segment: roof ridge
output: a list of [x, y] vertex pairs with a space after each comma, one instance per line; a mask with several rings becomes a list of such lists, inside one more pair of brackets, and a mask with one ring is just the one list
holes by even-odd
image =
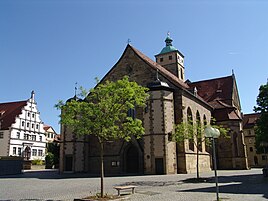
[[188, 83], [191, 84], [189, 85], [198, 83], [203, 82], [212, 81], [221, 79], [232, 78], [232, 75], [228, 75], [230, 76], [219, 77], [217, 78], [213, 78], [205, 80], [201, 80], [193, 82]]
[[20, 103], [27, 102], [27, 100], [22, 100], [24, 101], [18, 101], [8, 102], [4, 102], [0, 103], [0, 105], [9, 104]]

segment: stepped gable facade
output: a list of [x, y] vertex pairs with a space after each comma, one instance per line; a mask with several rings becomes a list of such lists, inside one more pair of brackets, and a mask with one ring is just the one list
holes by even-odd
[[27, 100], [23, 101], [0, 103], [0, 156], [19, 156], [23, 157], [28, 160], [34, 160], [36, 159], [45, 160], [46, 148], [46, 143], [45, 132], [43, 128], [43, 123], [40, 118], [40, 114], [37, 108], [37, 104], [35, 100], [35, 94], [32, 90], [31, 97]]
[[[198, 83], [192, 83], [185, 81], [185, 75], [184, 58], [183, 54], [172, 45], [172, 39], [168, 36], [165, 41], [166, 45], [159, 54], [156, 55], [156, 63], [131, 45], [128, 44], [124, 52], [119, 60], [103, 78], [101, 82], [107, 80], [114, 81], [123, 78], [123, 76], [128, 75], [130, 80], [149, 88], [149, 92], [150, 97], [147, 103], [147, 107], [144, 109], [137, 108], [135, 112], [137, 117], [142, 120], [145, 129], [145, 133], [142, 139], [137, 140], [133, 138], [130, 142], [119, 141], [107, 142], [104, 147], [105, 151], [104, 162], [106, 174], [122, 174], [126, 173], [147, 174], [163, 174], [190, 173], [196, 171], [196, 155], [197, 149], [191, 140], [186, 140], [179, 145], [171, 139], [174, 131], [174, 125], [190, 119], [194, 122], [198, 120], [203, 126], [208, 123], [217, 109], [213, 103], [217, 100], [209, 101], [203, 96], [202, 91], [206, 91], [201, 84], [197, 86]], [[77, 137], [66, 126], [61, 126], [62, 141], [60, 171], [84, 172], [99, 173], [99, 149], [97, 141], [94, 137], [90, 136]], [[211, 157], [204, 143], [199, 148], [199, 168], [201, 172], [210, 170], [211, 166]], [[241, 160], [240, 169], [246, 169], [246, 163]], [[231, 101], [223, 104], [236, 105]], [[233, 164], [229, 164], [230, 169], [234, 168]], [[235, 81], [234, 76], [231, 76], [231, 80]], [[233, 99], [239, 101], [238, 96]], [[235, 97], [239, 93], [233, 93]], [[236, 91], [228, 88], [229, 91]], [[232, 85], [228, 87], [233, 87], [237, 85]], [[234, 156], [230, 155], [228, 157], [232, 158]], [[246, 161], [245, 154], [243, 159]]]

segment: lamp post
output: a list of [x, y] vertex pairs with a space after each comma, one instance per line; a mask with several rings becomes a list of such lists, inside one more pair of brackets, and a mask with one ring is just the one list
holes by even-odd
[[215, 175], [216, 191], [216, 195], [217, 201], [219, 201], [219, 190], [218, 181], [217, 172], [216, 155], [215, 142], [215, 138], [218, 138], [220, 135], [220, 133], [218, 129], [214, 128], [210, 127], [212, 126], [207, 126], [209, 127], [206, 127], [204, 131], [205, 133], [205, 137], [212, 139], [213, 151], [213, 157], [214, 169]]

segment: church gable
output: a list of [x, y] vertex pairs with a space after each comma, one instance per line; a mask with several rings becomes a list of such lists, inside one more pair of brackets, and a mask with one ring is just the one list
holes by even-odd
[[178, 78], [163, 67], [152, 60], [136, 49], [130, 45], [128, 45], [125, 50], [123, 54], [117, 63], [113, 67], [105, 76], [101, 81], [108, 80], [117, 80], [121, 78], [126, 75], [130, 77], [130, 80], [136, 81], [139, 85], [145, 86], [156, 79], [156, 72], [159, 71], [159, 78], [164, 81], [168, 83], [172, 88], [180, 88], [184, 89], [188, 88], [188, 85], [180, 80]]

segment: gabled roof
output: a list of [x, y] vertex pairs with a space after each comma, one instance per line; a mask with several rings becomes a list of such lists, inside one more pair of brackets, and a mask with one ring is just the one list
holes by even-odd
[[233, 80], [233, 76], [226, 76], [228, 77], [217, 78], [209, 80], [205, 80], [196, 82], [188, 83], [188, 84], [192, 90], [195, 86], [197, 88], [197, 92], [199, 96], [200, 96], [207, 102], [212, 106], [215, 108], [227, 108], [232, 107], [232, 106], [226, 103], [225, 100], [232, 100], [233, 90], [233, 85], [234, 81]]
[[47, 131], [51, 128], [54, 133], [56, 134], [56, 132], [53, 128], [52, 126], [48, 125], [45, 124], [43, 127], [44, 130]]
[[11, 125], [11, 124], [15, 123], [15, 119], [20, 113], [21, 115], [22, 108], [27, 105], [27, 101], [20, 101], [16, 102], [12, 102], [4, 103], [0, 103], [0, 129], [3, 130], [8, 130]]
[[255, 125], [257, 120], [260, 118], [261, 114], [259, 113], [253, 113], [251, 114], [244, 114], [243, 119], [243, 128], [246, 129], [253, 128]]

